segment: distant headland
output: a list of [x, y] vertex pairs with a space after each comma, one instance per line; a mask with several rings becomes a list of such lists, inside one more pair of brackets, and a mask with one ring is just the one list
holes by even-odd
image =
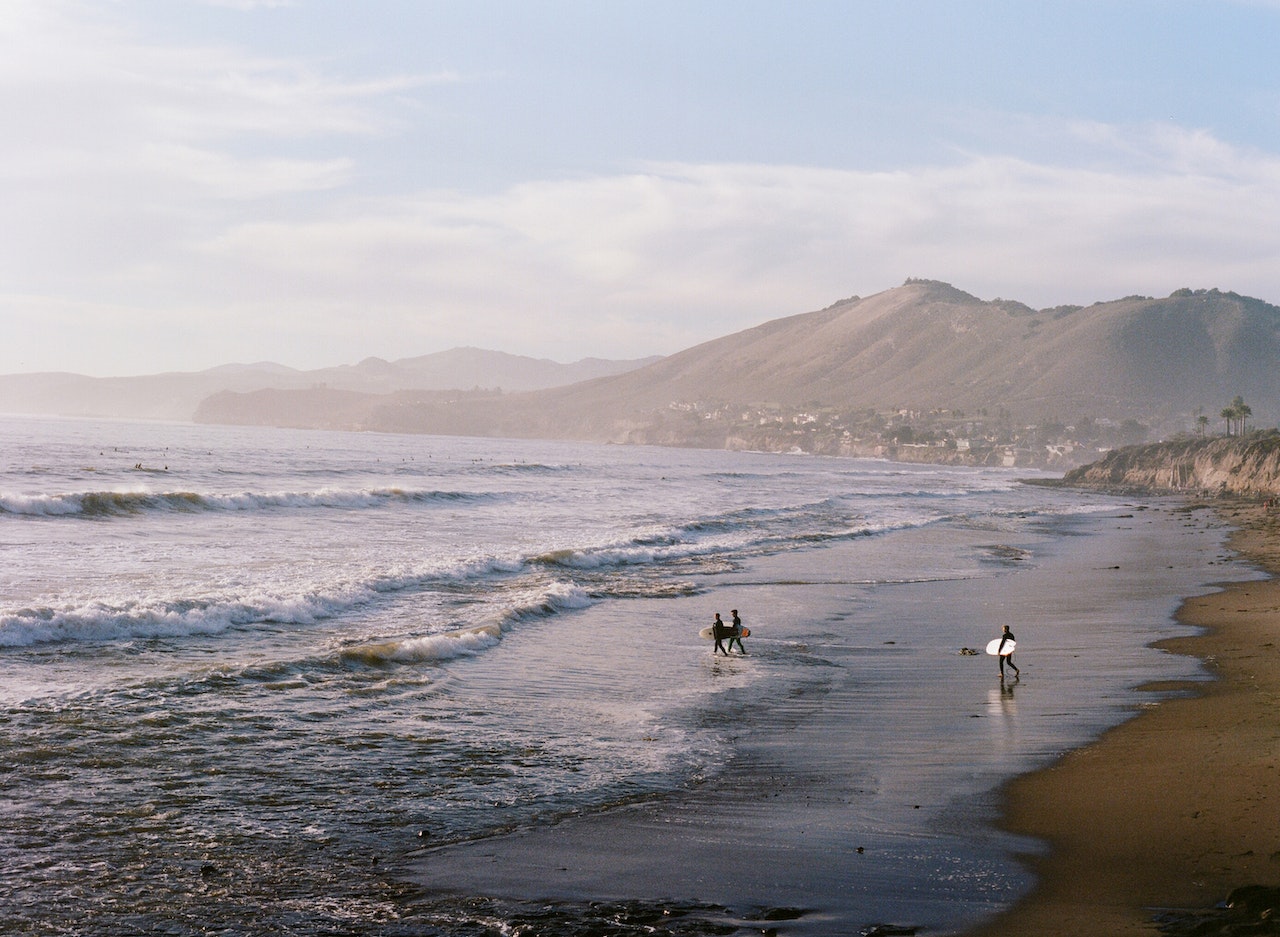
[[1270, 498], [1280, 496], [1280, 430], [1267, 430], [1238, 435], [1209, 438], [1183, 438], [1164, 442], [1124, 447], [1108, 453], [1100, 461], [1066, 472], [1063, 484], [1085, 487], [1211, 496], [1224, 495]]

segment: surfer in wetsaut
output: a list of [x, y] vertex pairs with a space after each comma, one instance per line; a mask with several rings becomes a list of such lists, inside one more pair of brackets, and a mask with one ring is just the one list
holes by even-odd
[[1003, 627], [997, 654], [1001, 679], [1004, 679], [1006, 661], [1014, 674], [1020, 676], [1020, 671], [1013, 661], [1013, 653], [1004, 654], [1003, 649], [1006, 642], [1015, 642], [1015, 637], [1008, 625], [1004, 625]]
[[712, 633], [715, 643], [713, 649], [713, 656], [718, 651], [728, 657], [728, 652], [725, 648], [722, 642], [727, 635], [729, 629], [722, 620], [720, 613], [716, 612], [712, 626]]
[[741, 639], [743, 630], [742, 623], [737, 609], [731, 610], [732, 620], [732, 624], [729, 630], [728, 650], [732, 651], [733, 643], [737, 642], [740, 651], [745, 657], [746, 653]]

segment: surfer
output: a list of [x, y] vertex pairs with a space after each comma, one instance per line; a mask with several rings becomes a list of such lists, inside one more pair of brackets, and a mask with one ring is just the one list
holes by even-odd
[[997, 651], [1001, 679], [1004, 679], [1004, 669], [1007, 660], [1009, 666], [1015, 674], [1020, 676], [1020, 671], [1013, 661], [1013, 656], [1012, 652], [1005, 654], [1001, 652], [1006, 642], [1013, 642], [1015, 638], [1008, 625], [1004, 625], [1002, 631], [999, 647]]
[[732, 624], [729, 634], [728, 650], [731, 650], [735, 641], [737, 642], [741, 653], [745, 656], [746, 652], [741, 640], [743, 628], [737, 609], [731, 610], [732, 618]]
[[717, 612], [714, 617], [712, 628], [713, 635], [715, 642], [713, 650], [713, 657], [718, 650], [728, 657], [728, 652], [724, 647], [722, 643], [723, 639], [727, 636], [728, 628], [721, 619], [721, 615]]

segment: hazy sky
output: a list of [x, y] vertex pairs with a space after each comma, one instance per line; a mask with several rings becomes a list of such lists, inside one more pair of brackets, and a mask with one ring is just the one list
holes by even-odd
[[1280, 2], [1005, 0], [522, 2], [380, 0], [0, 0], [0, 373], [59, 369], [97, 375], [140, 374], [267, 359], [302, 368], [415, 356], [465, 344], [564, 361], [665, 354], [775, 318], [898, 286], [909, 276], [944, 280], [986, 299], [1008, 297], [1041, 307], [1212, 286], [1280, 301]]

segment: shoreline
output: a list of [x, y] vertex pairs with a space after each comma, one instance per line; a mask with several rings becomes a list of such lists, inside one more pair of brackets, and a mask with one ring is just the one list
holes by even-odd
[[[828, 934], [890, 924], [927, 933], [958, 933], [1000, 912], [1033, 887], [1030, 872], [1009, 860], [1024, 838], [996, 829], [1002, 781], [1056, 762], [1061, 752], [1089, 744], [1105, 726], [1131, 717], [1136, 679], [1194, 680], [1193, 662], [1154, 661], [1149, 641], [1191, 629], [1168, 627], [1189, 577], [1211, 589], [1213, 556], [1221, 557], [1223, 526], [1170, 511], [1119, 507], [1008, 533], [960, 523], [908, 531], [888, 553], [881, 542], [857, 539], [818, 554], [771, 557], [760, 566], [727, 574], [709, 595], [730, 595], [749, 609], [773, 609], [772, 620], [750, 619], [761, 641], [748, 659], [706, 661], [707, 645], [689, 643], [685, 624], [718, 600], [701, 595], [640, 607], [594, 606], [570, 621], [578, 636], [527, 634], [512, 666], [573, 646], [578, 669], [593, 667], [598, 633], [617, 633], [632, 619], [652, 622], [598, 662], [607, 673], [616, 654], [654, 654], [654, 646], [674, 649], [673, 667], [697, 662], [719, 711], [738, 712], [730, 761], [685, 789], [464, 842], [426, 845], [409, 857], [405, 876], [441, 907], [472, 894], [522, 909], [537, 901], [569, 920], [600, 901], [684, 911], [712, 926], [748, 931], [765, 917], [786, 912], [779, 934]], [[1031, 649], [1022, 682], [998, 684], [992, 659], [957, 653], [1000, 621], [1013, 621]], [[1041, 552], [1044, 559], [1007, 576], [945, 574], [957, 552], [1004, 565], [1021, 564], [1021, 552], [992, 545], [992, 538]], [[907, 549], [931, 575], [897, 581], [895, 554]], [[786, 678], [776, 683], [745, 680], [756, 668]], [[699, 726], [723, 721], [709, 710], [694, 721]]]
[[1234, 528], [1226, 545], [1269, 577], [1221, 584], [1221, 591], [1186, 599], [1177, 613], [1178, 620], [1201, 630], [1194, 636], [1165, 640], [1154, 645], [1171, 653], [1199, 657], [1213, 680], [1185, 685], [1188, 693], [1167, 698], [1045, 769], [1013, 779], [1005, 788], [1001, 829], [1048, 844], [1044, 853], [1022, 856], [1038, 883], [1027, 896], [986, 924], [965, 933], [967, 937], [1073, 937], [1083, 934], [1151, 934], [1159, 924], [1166, 933], [1185, 933], [1208, 916], [1231, 928], [1231, 914], [1219, 908], [1234, 890], [1252, 885], [1274, 890], [1259, 907], [1239, 911], [1241, 928], [1256, 925], [1280, 894], [1280, 836], [1274, 828], [1280, 784], [1280, 652], [1280, 519], [1256, 504], [1241, 502], [1215, 507], [1220, 518]]

